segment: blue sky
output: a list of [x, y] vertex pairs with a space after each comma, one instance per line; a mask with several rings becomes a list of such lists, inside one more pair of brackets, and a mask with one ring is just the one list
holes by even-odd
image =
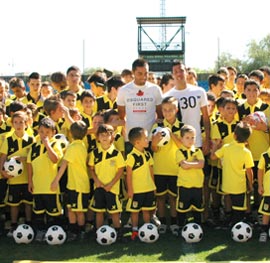
[[[7, 0], [1, 2], [0, 24], [1, 28], [0, 55], [1, 66], [0, 75], [12, 74], [18, 72], [28, 72], [37, 71], [44, 75], [58, 70], [65, 71], [71, 65], [76, 65], [80, 67], [102, 67], [119, 71], [125, 68], [130, 68], [133, 60], [137, 58], [137, 24], [136, 17], [151, 16], [160, 16], [160, 0], [101, 0], [97, 1], [85, 0]], [[228, 52], [241, 59], [247, 50], [246, 45], [253, 39], [260, 40], [269, 34], [269, 10], [270, 4], [268, 0], [259, 0], [255, 2], [250, 0], [229, 0], [225, 1], [215, 0], [166, 0], [166, 16], [186, 16], [186, 62], [188, 66], [207, 69], [213, 67], [218, 54], [218, 37], [219, 39], [220, 52]], [[83, 41], [85, 45], [84, 61], [83, 65]]]

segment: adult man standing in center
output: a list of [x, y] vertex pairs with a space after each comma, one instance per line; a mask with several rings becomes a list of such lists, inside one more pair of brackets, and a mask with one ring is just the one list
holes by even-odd
[[[178, 99], [179, 103], [179, 117], [181, 121], [185, 124], [192, 125], [196, 130], [196, 140], [195, 147], [202, 147], [204, 155], [208, 154], [210, 149], [210, 122], [208, 113], [207, 106], [208, 105], [206, 92], [203, 88], [189, 84], [188, 84], [186, 80], [187, 76], [187, 70], [185, 66], [182, 62], [178, 60], [173, 60], [172, 72], [176, 86], [163, 95], [164, 98], [169, 96], [173, 96]], [[206, 141], [202, 142], [201, 129], [201, 116], [202, 116], [204, 131], [205, 129], [205, 140]]]

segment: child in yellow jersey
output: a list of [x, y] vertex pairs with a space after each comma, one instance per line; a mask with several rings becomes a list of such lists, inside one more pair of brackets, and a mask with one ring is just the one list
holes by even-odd
[[88, 90], [84, 90], [86, 91], [83, 91], [80, 98], [82, 107], [81, 116], [82, 114], [82, 120], [87, 124], [88, 130], [87, 134], [95, 133], [97, 131], [91, 128], [93, 128], [92, 119], [95, 112], [94, 111], [94, 107], [96, 99], [92, 92]]
[[[96, 133], [100, 125], [104, 124], [104, 115], [102, 112], [99, 112], [95, 113], [92, 119], [92, 130], [96, 132], [85, 135], [84, 142], [87, 148], [87, 151], [89, 155], [95, 148], [99, 147], [100, 143], [98, 141], [96, 137]], [[89, 207], [87, 212], [86, 219], [86, 232], [93, 230], [94, 220], [94, 212]], [[90, 174], [90, 191], [89, 200], [91, 201], [93, 196], [94, 190], [94, 183], [93, 179]]]
[[[247, 121], [251, 126], [252, 130], [252, 134], [248, 139], [248, 147], [251, 151], [254, 162], [253, 172], [254, 178], [254, 190], [252, 193], [254, 201], [253, 208], [254, 211], [257, 212], [260, 202], [261, 198], [258, 193], [258, 183], [257, 178], [258, 164], [261, 154], [266, 151], [269, 147], [269, 136], [268, 127], [269, 123], [266, 123], [262, 120], [258, 122], [254, 123], [249, 115], [257, 111], [261, 111], [264, 112], [269, 122], [270, 113], [270, 109], [269, 104], [265, 103], [259, 98], [260, 90], [260, 84], [255, 80], [250, 79], [245, 82], [244, 87], [244, 93], [246, 97], [246, 101], [238, 107], [239, 120]], [[250, 203], [250, 198], [248, 198], [248, 202]], [[259, 74], [262, 72], [254, 72]], [[248, 212], [251, 213], [251, 211]]]
[[83, 238], [85, 233], [84, 231], [85, 225], [85, 213], [87, 210], [89, 199], [90, 186], [89, 185], [89, 177], [87, 169], [87, 162], [88, 156], [86, 147], [82, 140], [86, 134], [87, 130], [87, 125], [82, 121], [77, 121], [72, 124], [70, 128], [71, 133], [73, 137], [73, 140], [71, 144], [69, 144], [64, 155], [60, 168], [57, 175], [53, 181], [52, 180], [51, 189], [53, 191], [57, 191], [59, 182], [64, 173], [67, 167], [67, 204], [69, 223], [69, 231], [68, 240], [71, 241], [75, 240], [78, 237]]
[[266, 242], [267, 240], [269, 228], [270, 210], [270, 157], [270, 147], [266, 152], [262, 153], [259, 161], [258, 168], [258, 191], [262, 198], [258, 212], [262, 214], [262, 220], [261, 231], [259, 239], [260, 242]]
[[[234, 139], [234, 130], [238, 122], [236, 118], [237, 112], [237, 103], [235, 99], [231, 98], [222, 98], [219, 108], [220, 114], [216, 121], [212, 122], [211, 127], [211, 131], [210, 138], [213, 143], [222, 143], [222, 145], [232, 142]], [[212, 205], [214, 224], [220, 224], [220, 215], [221, 201], [224, 197], [224, 209], [225, 215], [224, 222], [220, 225], [226, 227], [227, 223], [230, 222], [231, 212], [231, 206], [230, 197], [222, 192], [221, 188], [222, 176], [222, 172], [221, 163], [217, 161], [213, 161], [212, 171], [209, 182], [209, 185], [211, 189], [212, 199], [213, 200]], [[216, 164], [216, 166], [213, 165]]]
[[[3, 177], [8, 179], [8, 188], [6, 204], [10, 206], [11, 222], [11, 228], [8, 233], [8, 236], [11, 237], [13, 232], [17, 226], [20, 203], [25, 205], [25, 219], [26, 223], [30, 224], [32, 217], [32, 194], [28, 190], [28, 176], [26, 166], [26, 161], [28, 152], [31, 146], [34, 141], [34, 138], [28, 135], [25, 130], [27, 126], [27, 115], [23, 112], [19, 111], [14, 113], [11, 118], [12, 126], [14, 130], [11, 134], [7, 135], [6, 139], [4, 140], [0, 150], [1, 155], [0, 160], [0, 170]], [[23, 163], [24, 167], [23, 172], [20, 176], [14, 177], [9, 175], [8, 172], [3, 169], [4, 163], [7, 159], [12, 157], [15, 157]]]
[[177, 187], [178, 187], [176, 204], [176, 209], [178, 213], [178, 223], [180, 228], [184, 226], [186, 222], [187, 213], [191, 211], [193, 215], [194, 222], [201, 225], [201, 214], [204, 210], [203, 205], [203, 191], [204, 175], [203, 171], [204, 163], [204, 157], [202, 152], [200, 148], [196, 148], [195, 145], [196, 132], [195, 128], [189, 125], [185, 125], [180, 129], [181, 141], [182, 144], [176, 153], [176, 162], [179, 166], [178, 170], [178, 174]]
[[149, 223], [151, 218], [152, 213], [156, 208], [155, 192], [156, 188], [154, 181], [153, 166], [153, 160], [150, 152], [144, 150], [149, 146], [148, 136], [147, 132], [144, 128], [138, 127], [133, 127], [129, 132], [128, 136], [129, 142], [133, 145], [133, 149], [127, 156], [126, 167], [127, 177], [126, 177], [128, 193], [128, 200], [126, 210], [131, 213], [132, 231], [131, 240], [136, 240], [138, 237], [139, 212], [142, 211], [143, 215], [143, 219], [144, 223]]
[[232, 215], [231, 220], [229, 226], [234, 224], [244, 219], [245, 213], [247, 209], [247, 192], [250, 192], [252, 189], [253, 177], [253, 173], [252, 168], [254, 165], [252, 157], [251, 151], [245, 147], [245, 143], [246, 143], [251, 133], [251, 127], [247, 123], [241, 122], [236, 125], [234, 132], [234, 141], [224, 145], [220, 149], [221, 143], [213, 144], [211, 155], [211, 160], [222, 159], [222, 185], [221, 189], [224, 193], [229, 195], [231, 199], [232, 209]]
[[161, 106], [164, 119], [162, 123], [154, 124], [152, 130], [159, 126], [168, 128], [170, 130], [171, 138], [167, 145], [160, 147], [157, 145], [162, 138], [161, 132], [152, 135], [152, 142], [151, 146], [153, 151], [155, 183], [157, 188], [156, 192], [157, 200], [157, 211], [159, 219], [161, 223], [159, 227], [159, 233], [163, 234], [166, 233], [167, 228], [166, 211], [166, 198], [168, 193], [170, 208], [170, 229], [173, 234], [178, 234], [177, 216], [176, 207], [177, 185], [177, 180], [178, 166], [175, 162], [175, 154], [180, 145], [180, 128], [184, 125], [176, 118], [178, 109], [178, 100], [174, 97], [170, 96], [163, 99]]
[[58, 169], [58, 163], [62, 156], [63, 155], [61, 146], [52, 138], [55, 133], [55, 124], [49, 117], [45, 117], [40, 121], [37, 140], [31, 147], [27, 157], [28, 177], [28, 189], [33, 195], [33, 211], [36, 215], [34, 219], [34, 226], [37, 231], [36, 238], [37, 241], [42, 241], [47, 227], [45, 222], [47, 222], [48, 226], [56, 224], [58, 225], [59, 223], [58, 219], [61, 214], [60, 194], [60, 190], [55, 191], [51, 191], [50, 187], [52, 181], [56, 177]]
[[90, 173], [94, 181], [95, 190], [93, 199], [91, 201], [90, 207], [96, 214], [96, 227], [97, 229], [104, 224], [104, 213], [108, 212], [111, 216], [114, 227], [116, 230], [119, 238], [122, 238], [120, 229], [121, 225], [120, 220], [120, 213], [122, 210], [121, 204], [119, 199], [120, 177], [122, 176], [125, 165], [124, 159], [120, 151], [116, 149], [113, 143], [114, 139], [114, 130], [112, 126], [107, 124], [103, 124], [98, 127], [96, 136], [100, 144], [100, 146], [91, 152], [89, 161]]

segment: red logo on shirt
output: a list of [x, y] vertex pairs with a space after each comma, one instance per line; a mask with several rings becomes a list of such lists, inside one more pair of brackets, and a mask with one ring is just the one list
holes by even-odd
[[139, 96], [143, 96], [144, 94], [144, 92], [140, 90], [139, 90], [137, 94], [135, 95]]

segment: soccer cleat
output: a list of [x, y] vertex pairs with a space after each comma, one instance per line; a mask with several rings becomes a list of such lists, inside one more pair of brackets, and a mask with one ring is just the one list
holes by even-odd
[[175, 224], [171, 225], [170, 224], [170, 229], [172, 233], [174, 236], [178, 236], [179, 234], [179, 226]]
[[158, 228], [160, 234], [165, 234], [167, 230], [167, 225], [163, 224], [161, 224]]
[[132, 225], [131, 218], [129, 218], [127, 223], [122, 227], [126, 228], [132, 228]]
[[138, 238], [138, 231], [133, 231], [131, 236], [131, 240], [134, 241]]
[[16, 227], [11, 227], [8, 232], [7, 235], [7, 237], [13, 237], [13, 232], [15, 231]]
[[78, 236], [78, 235], [72, 232], [68, 232], [67, 241], [67, 242], [71, 242], [77, 240]]
[[266, 232], [262, 232], [261, 234], [260, 232], [259, 241], [259, 242], [263, 242], [263, 243], [267, 241], [267, 233]]
[[154, 214], [151, 219], [151, 222], [158, 227], [162, 224], [161, 223], [157, 216]]
[[35, 241], [41, 242], [45, 240], [45, 236], [46, 232], [43, 230], [38, 230], [35, 237]]

